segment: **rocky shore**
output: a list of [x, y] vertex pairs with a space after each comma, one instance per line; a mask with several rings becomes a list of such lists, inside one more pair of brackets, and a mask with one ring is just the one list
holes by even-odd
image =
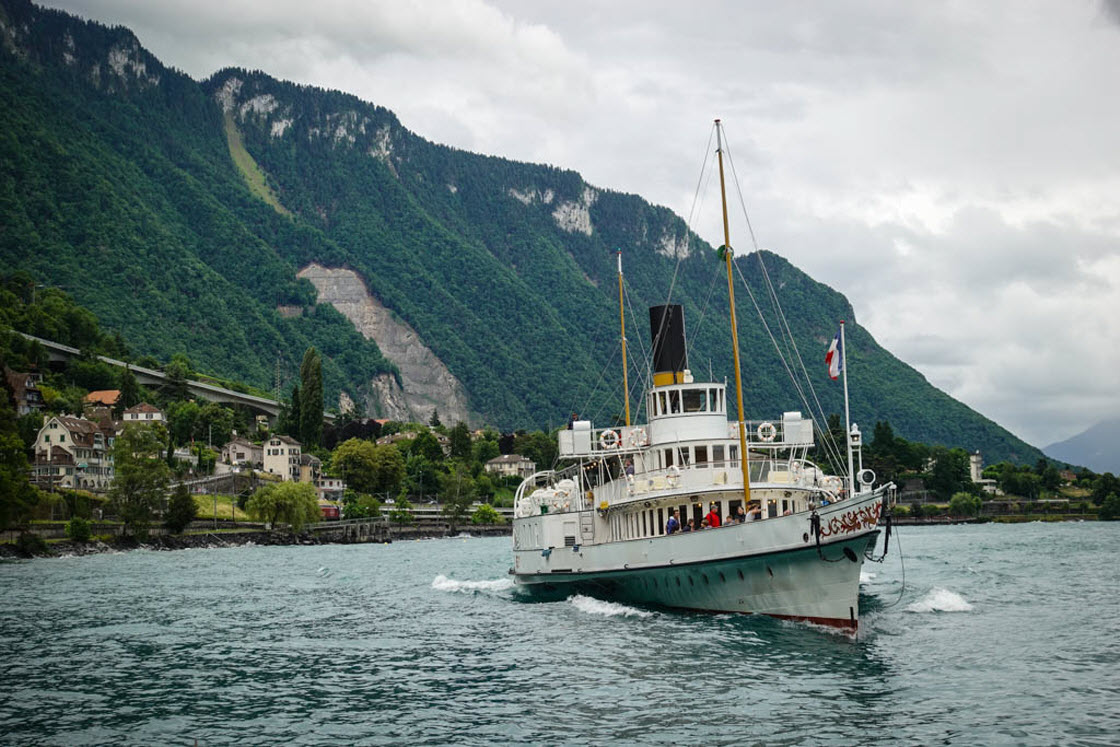
[[394, 529], [389, 537], [356, 539], [341, 537], [336, 534], [303, 533], [298, 535], [291, 532], [258, 530], [254, 531], [150, 536], [146, 541], [141, 542], [131, 537], [119, 537], [107, 542], [102, 541], [76, 542], [69, 540], [48, 543], [42, 542], [0, 544], [0, 559], [25, 559], [35, 557], [60, 557], [81, 556], [110, 552], [122, 552], [139, 549], [161, 551], [246, 546], [250, 545], [271, 546], [382, 543], [395, 540], [438, 538], [467, 535], [474, 536], [493, 536], [497, 534], [509, 534], [509, 527], [474, 526], [466, 527], [459, 531], [433, 530], [411, 526], [400, 529]]

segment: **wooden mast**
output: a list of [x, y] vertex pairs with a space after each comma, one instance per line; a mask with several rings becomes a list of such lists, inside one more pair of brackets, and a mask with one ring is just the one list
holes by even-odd
[[622, 253], [621, 248], [617, 248], [618, 283], [621, 332], [621, 344], [625, 411], [625, 424], [628, 429], [631, 424], [631, 420], [628, 389], [627, 342], [625, 328], [625, 322], [623, 298], [623, 279], [621, 259]]
[[730, 245], [729, 228], [722, 149], [721, 122], [716, 118], [715, 123], [717, 138], [717, 153], [719, 168], [724, 236], [724, 244], [720, 249], [721, 258], [725, 261], [727, 272], [730, 308], [730, 322], [733, 347], [735, 380], [737, 397], [737, 408], [744, 500], [745, 504], [749, 504], [750, 496], [749, 470], [745, 428], [741, 374], [734, 291], [732, 259], [732, 250]]

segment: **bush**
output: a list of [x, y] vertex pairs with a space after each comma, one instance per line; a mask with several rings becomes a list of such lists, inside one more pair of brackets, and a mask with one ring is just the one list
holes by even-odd
[[943, 513], [944, 511], [943, 507], [936, 504], [924, 504], [921, 509], [921, 515], [924, 517], [932, 517]]
[[176, 488], [171, 497], [164, 523], [167, 529], [173, 534], [180, 534], [197, 517], [197, 505], [194, 499], [190, 494], [186, 485], [180, 484]]
[[471, 517], [472, 524], [480, 525], [485, 524], [485, 525], [504, 524], [506, 521], [504, 516], [494, 509], [494, 507], [488, 504], [481, 504], [473, 513]]
[[73, 541], [83, 543], [88, 542], [91, 538], [91, 524], [88, 520], [78, 516], [70, 518], [66, 525], [66, 533], [69, 539]]
[[908, 517], [911, 512], [909, 507], [904, 505], [899, 504], [895, 506], [891, 509], [892, 513], [895, 517]]

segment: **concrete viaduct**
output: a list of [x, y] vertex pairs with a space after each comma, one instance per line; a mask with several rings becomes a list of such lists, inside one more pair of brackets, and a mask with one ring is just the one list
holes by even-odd
[[[234, 391], [214, 385], [188, 379], [186, 382], [189, 392], [196, 397], [221, 404], [232, 404], [244, 406], [257, 413], [266, 414], [274, 423], [280, 412], [281, 403], [274, 400]], [[169, 377], [161, 371], [134, 365], [104, 356], [96, 356], [98, 360], [113, 366], [130, 369], [139, 383], [149, 386], [161, 386], [169, 382]], [[47, 351], [52, 362], [64, 361], [81, 356], [81, 351], [72, 347], [24, 333], [19, 333], [25, 338], [41, 344]], [[325, 415], [325, 419], [330, 420], [330, 417]]]

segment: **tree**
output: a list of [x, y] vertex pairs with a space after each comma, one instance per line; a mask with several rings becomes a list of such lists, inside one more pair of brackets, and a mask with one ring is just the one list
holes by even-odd
[[350, 488], [359, 493], [375, 493], [378, 481], [377, 470], [376, 448], [374, 444], [362, 439], [352, 438], [342, 443], [334, 450], [332, 458], [332, 469], [346, 484]]
[[196, 438], [206, 441], [208, 445], [215, 444], [220, 446], [228, 443], [231, 437], [234, 424], [234, 413], [232, 409], [214, 402], [208, 402], [199, 410]]
[[472, 443], [469, 428], [465, 422], [460, 421], [449, 431], [450, 449], [450, 456], [457, 459], [470, 460], [472, 453]]
[[166, 409], [167, 425], [172, 438], [172, 442], [176, 445], [185, 445], [198, 436], [200, 417], [202, 408], [194, 401], [180, 401], [169, 404]]
[[250, 497], [246, 507], [248, 513], [258, 519], [266, 522], [274, 528], [279, 523], [288, 523], [294, 533], [300, 532], [305, 525], [318, 519], [320, 515], [317, 496], [314, 486], [308, 483], [284, 482], [265, 486], [259, 489]]
[[301, 396], [299, 385], [295, 384], [292, 389], [289, 402], [287, 407], [282, 409], [276, 428], [277, 433], [298, 438], [299, 436], [301, 420], [301, 406], [300, 402]]
[[501, 514], [489, 504], [481, 504], [473, 513], [471, 517], [472, 524], [480, 525], [481, 524], [489, 525], [506, 523], [505, 517]]
[[142, 540], [146, 539], [153, 514], [166, 496], [170, 470], [161, 457], [165, 430], [161, 425], [128, 424], [116, 439], [112, 451], [115, 469], [115, 477], [109, 494], [111, 502], [124, 525], [124, 533]]
[[433, 408], [432, 414], [430, 417], [428, 425], [433, 428], [440, 427], [442, 424], [438, 415], [438, 408]]
[[484, 437], [475, 442], [473, 450], [473, 457], [476, 462], [483, 464], [500, 455], [498, 443], [496, 439], [492, 440]]
[[115, 413], [118, 420], [125, 409], [130, 408], [140, 403], [142, 397], [140, 386], [130, 367], [126, 366], [120, 376], [120, 396], [118, 403], [119, 412]]
[[305, 448], [319, 446], [322, 436], [323, 414], [323, 391], [321, 358], [314, 347], [309, 347], [305, 353], [300, 369], [300, 382], [302, 387], [300, 397], [299, 437]]
[[410, 455], [422, 457], [434, 463], [439, 463], [443, 461], [444, 457], [443, 450], [435, 436], [428, 429], [420, 432], [412, 442], [409, 449]]
[[189, 360], [181, 354], [176, 354], [164, 368], [164, 372], [167, 376], [167, 380], [163, 386], [163, 393], [171, 400], [188, 400], [190, 396], [188, 381], [192, 372]]
[[491, 503], [495, 492], [495, 488], [492, 480], [488, 474], [479, 474], [475, 479], [475, 487], [478, 500], [487, 503]]
[[173, 492], [169, 502], [165, 523], [166, 528], [174, 534], [180, 534], [197, 516], [197, 505], [185, 484], [180, 483]]
[[24, 442], [19, 433], [19, 427], [15, 415], [15, 410], [10, 404], [10, 396], [7, 386], [6, 377], [0, 376], [0, 529], [4, 529], [24, 521], [38, 501], [41, 493], [28, 482], [28, 462]]
[[1098, 515], [1101, 520], [1111, 521], [1120, 520], [1120, 496], [1114, 493], [1107, 496], [1102, 503]]
[[343, 519], [375, 518], [381, 516], [381, 502], [371, 495], [347, 489], [343, 498]]
[[934, 451], [934, 463], [932, 471], [926, 481], [926, 487], [934, 492], [943, 499], [947, 499], [953, 494], [971, 487], [969, 456], [965, 450], [960, 448], [948, 449], [941, 447], [936, 447]]
[[455, 462], [448, 474], [443, 477], [441, 489], [441, 500], [443, 504], [443, 512], [453, 529], [462, 522], [474, 500], [476, 494], [474, 481], [471, 477], [467, 466], [460, 462]]
[[966, 492], [956, 492], [950, 500], [948, 509], [951, 516], [977, 516], [982, 506], [982, 500], [978, 497]]
[[412, 505], [407, 499], [406, 494], [402, 493], [397, 497], [392, 508], [389, 513], [389, 519], [393, 522], [399, 525], [412, 523], [416, 520], [411, 512]]

